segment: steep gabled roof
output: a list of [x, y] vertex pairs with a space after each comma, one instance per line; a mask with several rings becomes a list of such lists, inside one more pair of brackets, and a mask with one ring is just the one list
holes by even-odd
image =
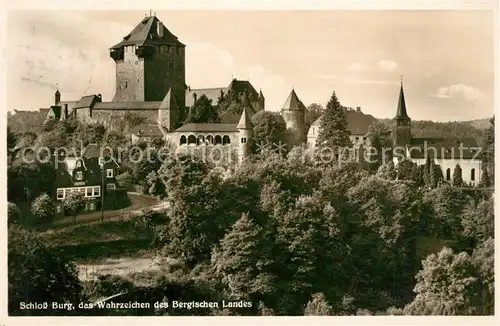
[[92, 107], [96, 102], [100, 101], [98, 96], [96, 95], [86, 95], [88, 96], [84, 96], [74, 105], [73, 109], [84, 108]]
[[248, 111], [246, 107], [244, 107], [241, 117], [237, 126], [237, 129], [241, 129], [245, 130], [248, 129], [252, 129], [252, 125], [250, 117]]
[[[170, 32], [156, 16], [149, 16], [151, 17], [146, 17], [126, 36], [125, 36], [121, 42], [113, 46], [111, 49], [118, 49], [123, 46], [130, 45], [140, 46], [151, 45], [158, 45], [162, 44], [167, 45], [177, 45], [184, 46], [175, 35]], [[163, 34], [161, 37], [158, 33], [157, 27], [159, 24]]]

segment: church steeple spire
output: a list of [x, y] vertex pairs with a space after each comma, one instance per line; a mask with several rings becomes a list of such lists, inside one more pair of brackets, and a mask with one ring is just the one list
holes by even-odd
[[401, 74], [401, 84], [399, 98], [398, 104], [396, 117], [408, 117], [407, 113], [405, 100], [403, 86], [403, 77]]

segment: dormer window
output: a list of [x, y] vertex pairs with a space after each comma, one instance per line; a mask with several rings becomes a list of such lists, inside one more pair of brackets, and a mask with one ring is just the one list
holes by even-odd
[[113, 169], [107, 169], [106, 172], [106, 177], [109, 178], [113, 178]]
[[77, 161], [76, 166], [77, 167], [81, 167], [81, 161]]
[[81, 171], [77, 171], [75, 176], [76, 180], [82, 180], [83, 178], [83, 172]]

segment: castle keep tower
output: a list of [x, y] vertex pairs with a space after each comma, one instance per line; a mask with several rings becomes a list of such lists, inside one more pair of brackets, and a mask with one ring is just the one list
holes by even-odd
[[393, 127], [392, 134], [393, 142], [394, 146], [405, 146], [411, 144], [411, 120], [407, 113], [405, 100], [403, 88], [403, 84], [401, 81], [401, 85], [397, 110], [396, 116], [393, 119]]
[[162, 101], [171, 87], [180, 107], [184, 109], [185, 95], [185, 46], [163, 24], [156, 16], [145, 17], [120, 43], [110, 48], [110, 55], [116, 63], [116, 92], [112, 102], [143, 101]]
[[306, 142], [305, 125], [305, 115], [306, 109], [303, 103], [299, 99], [293, 88], [283, 107], [281, 111], [282, 116], [286, 124], [286, 128], [292, 131], [292, 134], [295, 135], [295, 139], [291, 139], [291, 145], [297, 145]]

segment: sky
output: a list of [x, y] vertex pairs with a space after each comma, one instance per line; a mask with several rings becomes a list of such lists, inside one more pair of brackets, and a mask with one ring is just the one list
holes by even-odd
[[[391, 118], [395, 115], [402, 74], [408, 113], [413, 120], [453, 121], [488, 118], [494, 114], [494, 52], [493, 13], [486, 11], [435, 11], [157, 11], [156, 15], [186, 46], [186, 82], [192, 88], [226, 87], [233, 78], [249, 80], [257, 90], [261, 89], [266, 99], [266, 110], [280, 110], [293, 87], [304, 104], [318, 103], [325, 105], [334, 90], [342, 105], [360, 108], [364, 112], [379, 118]], [[109, 48], [123, 39], [150, 11], [11, 11], [8, 15], [7, 109], [36, 110], [53, 104], [54, 92], [58, 86], [63, 101], [78, 100], [81, 96], [101, 93], [104, 101], [111, 101], [115, 90], [115, 63], [109, 56]]]

